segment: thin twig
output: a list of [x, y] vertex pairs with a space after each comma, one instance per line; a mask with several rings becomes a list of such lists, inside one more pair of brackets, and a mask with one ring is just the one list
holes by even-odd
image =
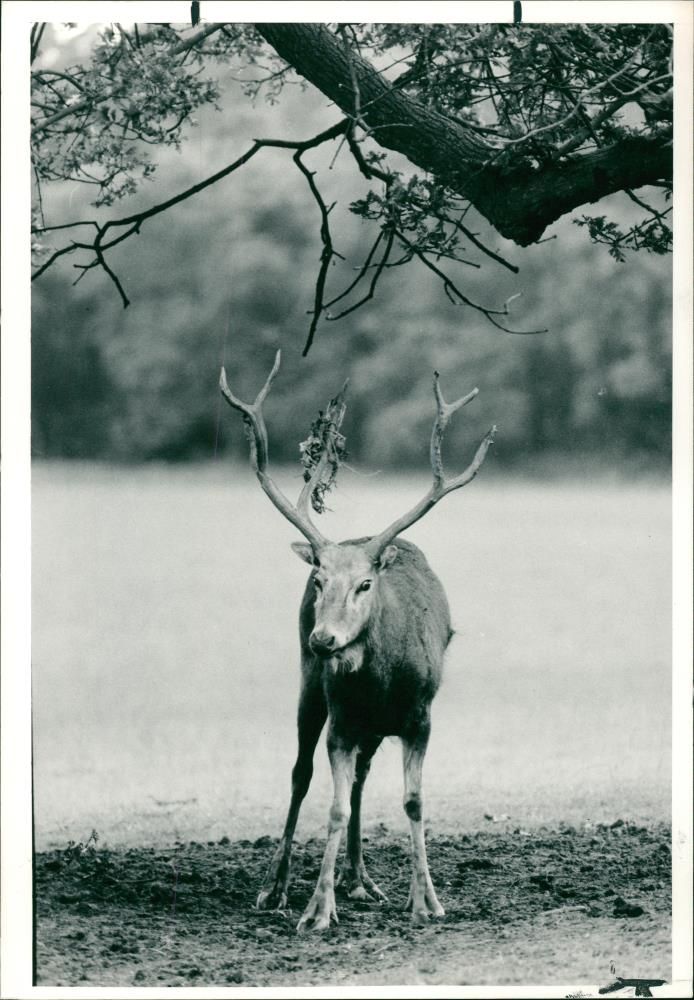
[[117, 276], [109, 266], [104, 257], [103, 252], [99, 246], [96, 250], [97, 259], [101, 267], [113, 282], [122, 300], [124, 308], [128, 307], [130, 302]]
[[378, 178], [388, 186], [392, 181], [392, 175], [382, 170], [373, 164], [369, 164], [364, 157], [358, 143], [354, 137], [352, 127], [347, 131], [346, 135], [350, 150], [363, 176], [369, 179]]
[[645, 210], [649, 212], [654, 219], [659, 220], [663, 218], [671, 212], [672, 208], [668, 208], [664, 211], [660, 212], [638, 197], [629, 189], [625, 189], [625, 192], [631, 200]]
[[446, 217], [446, 221], [450, 222], [460, 231], [480, 250], [489, 257], [508, 269], [514, 273], [519, 273], [519, 268], [506, 260], [500, 255], [483, 244], [474, 233], [473, 233], [458, 220]]
[[[118, 92], [114, 90], [107, 90], [98, 96], [91, 97], [58, 112], [33, 125], [32, 131], [34, 138], [56, 123], [73, 114], [77, 115], [84, 111], [90, 111], [98, 105], [116, 96]], [[224, 27], [222, 24], [210, 24], [201, 28], [188, 38], [182, 41], [171, 49], [170, 57], [186, 52], [198, 43]], [[140, 36], [142, 43], [150, 41], [154, 33], [151, 33], [147, 36]]]
[[33, 63], [38, 54], [42, 37], [46, 26], [46, 23], [39, 22], [32, 25], [30, 36], [30, 62]]
[[52, 254], [37, 270], [33, 272], [31, 279], [33, 281], [47, 271], [57, 259], [76, 250], [81, 248], [83, 245], [75, 243], [71, 243], [71, 244], [59, 249]]
[[[385, 249], [382, 256], [376, 267], [367, 293], [358, 301], [335, 316], [328, 315], [327, 319], [334, 321], [341, 319], [362, 306], [373, 297], [378, 282], [387, 263], [393, 245], [395, 234], [395, 229], [390, 226]], [[362, 277], [366, 269], [365, 267], [362, 271]]]
[[[255, 140], [252, 146], [233, 162], [211, 176], [168, 199], [138, 213], [108, 221], [101, 225], [91, 219], [47, 228], [33, 227], [31, 232], [38, 233], [81, 226], [93, 226], [97, 229], [93, 244], [72, 242], [53, 253], [32, 275], [32, 281], [44, 273], [57, 259], [78, 249], [91, 250], [95, 255], [95, 260], [113, 282], [126, 308], [129, 300], [118, 278], [105, 261], [104, 252], [126, 239], [134, 233], [138, 233], [143, 223], [216, 183], [244, 165], [263, 148], [270, 147], [293, 149], [297, 154], [311, 149], [344, 133], [349, 125], [349, 119], [344, 119], [307, 140], [294, 141], [267, 139]], [[108, 231], [125, 227], [126, 231], [107, 242], [106, 237]], [[316, 190], [311, 178], [312, 190]], [[323, 270], [327, 272], [327, 264]]]
[[45, 223], [42, 194], [41, 181], [36, 165], [33, 165], [33, 170], [35, 179], [39, 214], [42, 223]]
[[323, 299], [328, 269], [332, 260], [333, 256], [340, 256], [334, 249], [332, 242], [329, 224], [329, 211], [334, 206], [327, 207], [315, 183], [313, 174], [301, 161], [302, 150], [297, 150], [293, 158], [295, 163], [306, 179], [312, 194], [319, 207], [321, 218], [320, 234], [322, 243], [319, 271], [316, 279], [312, 317], [306, 342], [301, 355], [306, 356], [313, 342], [316, 329], [324, 308]]
[[[354, 97], [354, 111], [352, 116], [354, 123], [362, 127], [366, 138], [371, 134], [371, 130], [367, 123], [363, 119], [361, 111], [361, 94], [358, 80], [352, 56], [352, 51], [346, 37], [347, 25], [340, 25], [339, 29], [342, 39], [350, 74], [350, 78]], [[353, 29], [351, 29], [353, 38], [356, 45], [356, 40]]]
[[445, 293], [451, 302], [456, 305], [462, 303], [484, 314], [493, 325], [504, 332], [516, 335], [532, 335], [546, 333], [547, 329], [523, 331], [509, 329], [495, 319], [495, 316], [508, 316], [507, 304], [501, 309], [486, 307], [474, 302], [462, 293], [451, 279], [432, 262], [426, 257], [425, 253], [417, 248], [399, 229], [396, 233], [398, 238], [422, 263], [442, 280]]
[[374, 255], [384, 235], [384, 230], [381, 229], [368, 254], [356, 277], [347, 287], [344, 291], [329, 301], [325, 303], [324, 308], [327, 309], [347, 296], [359, 283], [365, 275], [369, 268]]
[[[503, 140], [505, 148], [522, 143], [548, 131], [554, 131], [563, 126], [576, 115], [583, 112], [583, 105], [587, 97], [601, 90], [626, 73], [627, 69], [648, 40], [649, 34], [632, 52], [624, 64], [617, 71], [580, 94], [575, 105], [564, 118], [532, 130], [517, 138], [508, 138]], [[669, 77], [669, 73], [648, 82], [621, 96], [591, 122], [593, 128], [614, 113], [623, 104], [637, 93], [653, 83]], [[564, 144], [565, 148], [574, 143], [575, 138]]]
[[[554, 153], [555, 159], [564, 156], [580, 147], [588, 136], [595, 136], [595, 130], [624, 106], [631, 102], [634, 91], [630, 94], [624, 95], [616, 99], [594, 118], [589, 120], [590, 125], [576, 133], [573, 137], [557, 147]], [[669, 78], [670, 74], [665, 75]], [[560, 121], [559, 125], [564, 124]]]
[[[42, 69], [34, 73], [34, 79], [48, 83], [44, 78], [48, 76], [64, 80], [84, 94], [84, 88], [80, 82], [76, 79], [76, 74], [67, 74], [63, 72], [47, 69]], [[58, 94], [61, 98], [63, 96]]]

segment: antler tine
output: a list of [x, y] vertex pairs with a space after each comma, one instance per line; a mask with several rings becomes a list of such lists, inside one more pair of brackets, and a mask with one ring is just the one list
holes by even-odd
[[276, 353], [273, 365], [264, 385], [259, 392], [256, 398], [254, 405], [257, 407], [261, 407], [268, 393], [273, 381], [279, 370], [281, 359], [281, 351], [279, 348]]
[[443, 483], [444, 475], [441, 448], [445, 428], [453, 414], [468, 403], [478, 395], [479, 390], [476, 386], [469, 393], [450, 404], [444, 400], [439, 381], [440, 377], [439, 372], [435, 370], [433, 385], [437, 408], [437, 413], [432, 432], [430, 451], [431, 466], [435, 485]]
[[431, 437], [430, 454], [433, 482], [429, 491], [409, 512], [399, 518], [384, 531], [370, 540], [368, 548], [375, 559], [393, 539], [425, 515], [446, 494], [467, 484], [474, 478], [482, 465], [496, 432], [496, 424], [492, 427], [478, 447], [473, 460], [461, 474], [450, 480], [445, 479], [441, 449], [444, 432], [453, 414], [477, 396], [479, 390], [475, 388], [465, 395], [452, 403], [447, 403], [442, 394], [439, 382], [439, 372], [435, 371], [433, 384], [437, 410]]
[[263, 490], [277, 508], [306, 538], [317, 552], [329, 543], [310, 520], [307, 503], [301, 503], [296, 506], [289, 501], [272, 479], [267, 471], [268, 461], [268, 435], [262, 411], [262, 406], [280, 366], [281, 353], [278, 349], [272, 369], [253, 404], [245, 403], [233, 394], [229, 388], [224, 367], [221, 369], [219, 386], [222, 394], [231, 407], [242, 413], [250, 445], [252, 466]]

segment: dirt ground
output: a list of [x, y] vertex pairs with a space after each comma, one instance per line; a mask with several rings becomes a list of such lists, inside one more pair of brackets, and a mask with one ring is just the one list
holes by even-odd
[[338, 891], [339, 925], [321, 934], [296, 934], [296, 923], [315, 885], [323, 844], [316, 838], [295, 845], [288, 912], [256, 911], [254, 902], [276, 843], [274, 839], [177, 843], [170, 848], [103, 848], [95, 840], [37, 854], [35, 867], [37, 985], [154, 986], [245, 986], [394, 984], [609, 983], [615, 976], [670, 979], [670, 830], [664, 825], [641, 826], [619, 820], [612, 824], [525, 829], [501, 822], [478, 834], [429, 837], [430, 867], [446, 916], [422, 929], [412, 927], [404, 910], [410, 871], [408, 839], [381, 824], [366, 831], [365, 854], [368, 870], [390, 899], [382, 904], [351, 901]]

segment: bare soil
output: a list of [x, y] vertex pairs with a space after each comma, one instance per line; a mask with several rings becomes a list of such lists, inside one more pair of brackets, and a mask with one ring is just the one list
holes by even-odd
[[288, 912], [257, 911], [254, 906], [276, 839], [177, 843], [170, 848], [109, 849], [93, 842], [40, 853], [35, 858], [36, 981], [39, 986], [298, 985], [610, 982], [610, 962], [621, 975], [670, 979], [671, 833], [664, 824], [645, 827], [619, 820], [610, 825], [528, 830], [501, 823], [477, 834], [429, 837], [430, 867], [446, 916], [422, 929], [412, 927], [403, 907], [407, 896], [410, 868], [408, 840], [380, 824], [364, 837], [367, 870], [390, 898], [381, 904], [352, 901], [338, 891], [339, 924], [323, 934], [296, 934], [296, 923], [314, 888], [324, 844], [316, 838], [295, 846]]

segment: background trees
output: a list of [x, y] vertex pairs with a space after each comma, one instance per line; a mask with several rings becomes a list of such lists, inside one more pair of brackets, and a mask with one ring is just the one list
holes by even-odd
[[[54, 29], [35, 30], [35, 145], [37, 274], [35, 308], [34, 426], [35, 448], [41, 453], [171, 458], [204, 455], [227, 445], [220, 433], [214, 379], [222, 359], [254, 388], [276, 344], [285, 347], [284, 376], [274, 392], [275, 455], [293, 457], [319, 401], [327, 400], [346, 373], [352, 374], [350, 452], [380, 464], [416, 462], [424, 452], [429, 410], [429, 370], [436, 365], [453, 384], [475, 380], [483, 390], [473, 421], [500, 423], [499, 458], [547, 449], [667, 450], [669, 415], [669, 270], [666, 257], [671, 176], [670, 33], [667, 26], [204, 25], [196, 30], [161, 26], [108, 27], [98, 42], [91, 33], [57, 44]], [[574, 207], [596, 246], [569, 220], [553, 221]], [[520, 338], [503, 332], [546, 329], [550, 333]], [[627, 268], [620, 261], [636, 247], [656, 252], [631, 256]], [[596, 214], [581, 206], [606, 194]], [[544, 236], [560, 240], [517, 249]], [[292, 66], [315, 86], [301, 87]], [[193, 114], [199, 123], [181, 146]]]

